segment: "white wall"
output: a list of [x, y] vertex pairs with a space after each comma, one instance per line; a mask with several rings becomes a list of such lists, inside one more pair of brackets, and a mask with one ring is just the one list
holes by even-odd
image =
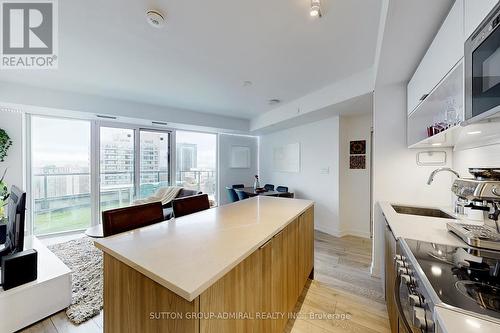
[[469, 178], [473, 176], [468, 172], [468, 168], [473, 167], [481, 167], [500, 168], [500, 143], [495, 145], [491, 145], [459, 151], [455, 151], [453, 154], [453, 168], [459, 172], [460, 176], [464, 178]]
[[[371, 142], [370, 138], [372, 123], [372, 118], [371, 113], [353, 116], [340, 116], [340, 123], [340, 213], [341, 229], [343, 233], [368, 238], [370, 237], [370, 165], [371, 154], [370, 147]], [[356, 141], [358, 140], [366, 140], [366, 169], [350, 169], [350, 141]]]
[[[290, 191], [295, 193], [296, 198], [315, 200], [315, 229], [332, 234], [340, 234], [339, 209], [339, 116], [261, 136], [260, 143], [260, 174], [262, 184], [271, 183], [276, 186], [281, 185], [288, 186]], [[290, 173], [274, 172], [273, 167], [273, 148], [296, 142], [300, 143], [300, 151], [301, 161], [299, 173]], [[328, 174], [321, 170], [329, 168]]]
[[[253, 186], [254, 177], [258, 172], [258, 137], [233, 135], [227, 134], [219, 134], [219, 183], [220, 203], [225, 205], [228, 201], [225, 187], [242, 183], [248, 186]], [[246, 146], [251, 148], [251, 167], [248, 169], [236, 169], [230, 168], [231, 158], [231, 146]]]
[[10, 137], [13, 143], [8, 151], [7, 156], [4, 162], [0, 162], [0, 178], [7, 166], [8, 169], [5, 181], [9, 186], [14, 185], [22, 189], [25, 189], [23, 174], [24, 174], [23, 169], [24, 168], [23, 161], [23, 144], [24, 146], [23, 135], [24, 118], [22, 113], [13, 111], [7, 111], [0, 108], [0, 128], [5, 130]]
[[[384, 242], [384, 220], [377, 203], [383, 201], [420, 205], [439, 206], [450, 206], [450, 191], [452, 180], [451, 174], [443, 173], [436, 176], [434, 183], [430, 186], [425, 185], [429, 175], [436, 167], [422, 167], [416, 165], [416, 153], [422, 150], [408, 149], [406, 139], [406, 84], [400, 83], [376, 87], [374, 94], [374, 103], [373, 172], [374, 226], [374, 234], [372, 274], [376, 276], [381, 276], [381, 269], [383, 264]], [[446, 151], [448, 155], [447, 166], [451, 168], [451, 149], [437, 149]]]

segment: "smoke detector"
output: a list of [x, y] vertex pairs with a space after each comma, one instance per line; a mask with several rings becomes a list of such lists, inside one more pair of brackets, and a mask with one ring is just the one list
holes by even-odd
[[165, 19], [164, 15], [160, 12], [156, 10], [148, 10], [146, 13], [146, 18], [149, 24], [156, 28], [160, 28], [164, 26], [165, 24]]

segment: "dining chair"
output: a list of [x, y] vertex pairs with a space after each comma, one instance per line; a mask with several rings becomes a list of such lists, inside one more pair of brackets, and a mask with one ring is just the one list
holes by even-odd
[[226, 187], [227, 196], [230, 203], [237, 202], [235, 201], [239, 201], [239, 198], [235, 190], [236, 189], [234, 189], [230, 187]]
[[236, 185], [232, 185], [233, 190], [234, 189], [238, 189], [243, 188], [246, 186], [243, 184], [234, 184]]
[[236, 191], [236, 192], [238, 196], [239, 200], [249, 199], [248, 198], [250, 197], [246, 192], [239, 190]]
[[274, 191], [275, 186], [272, 184], [265, 184], [264, 188], [268, 191]]
[[163, 221], [164, 219], [163, 211], [161, 202], [154, 202], [145, 204], [103, 211], [102, 214], [102, 224], [103, 236], [106, 237], [139, 228]]
[[283, 193], [288, 192], [288, 187], [284, 186], [278, 186], [276, 189], [277, 192], [279, 192]]
[[197, 195], [174, 199], [172, 202], [173, 214], [176, 218], [194, 213], [205, 210], [210, 208], [210, 203], [207, 194], [200, 194], [202, 195]]

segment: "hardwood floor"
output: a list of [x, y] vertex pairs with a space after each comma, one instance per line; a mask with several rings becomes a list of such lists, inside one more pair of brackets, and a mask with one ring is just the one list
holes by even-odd
[[[339, 238], [315, 231], [315, 281], [309, 282], [294, 310], [297, 319], [288, 321], [285, 333], [326, 333], [349, 332], [383, 333], [390, 332], [388, 317], [380, 279], [370, 277], [369, 268], [371, 261], [371, 240], [350, 236]], [[102, 313], [81, 325], [77, 326], [71, 323], [66, 317], [64, 312], [60, 312], [21, 331], [23, 333], [102, 333], [103, 319]]]
[[381, 279], [371, 277], [370, 272], [372, 245], [372, 241], [369, 239], [351, 236], [347, 236], [340, 238], [316, 231], [315, 234], [315, 280], [319, 281], [328, 286], [368, 298], [375, 301], [385, 304], [385, 298]]

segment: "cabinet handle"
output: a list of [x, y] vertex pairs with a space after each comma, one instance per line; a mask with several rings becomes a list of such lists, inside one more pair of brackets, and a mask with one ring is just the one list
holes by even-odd
[[423, 94], [419, 100], [422, 101], [426, 99], [429, 95], [430, 94], [424, 94], [424, 96]]

